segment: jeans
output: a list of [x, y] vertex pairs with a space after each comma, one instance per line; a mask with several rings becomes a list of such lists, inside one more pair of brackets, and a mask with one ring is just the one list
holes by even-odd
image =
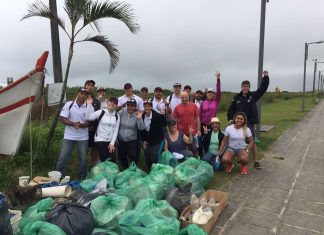
[[78, 140], [73, 140], [63, 139], [61, 148], [61, 152], [56, 166], [56, 170], [61, 172], [63, 177], [64, 175], [65, 168], [70, 158], [75, 144], [77, 145], [77, 149], [79, 158], [79, 167], [80, 165], [79, 171], [79, 175], [82, 179], [86, 176], [87, 172], [86, 165], [86, 161], [88, 150], [88, 140], [82, 140], [76, 141]]
[[206, 161], [210, 163], [212, 163], [212, 162], [216, 157], [217, 156], [213, 154], [208, 151], [203, 157], [202, 160]]

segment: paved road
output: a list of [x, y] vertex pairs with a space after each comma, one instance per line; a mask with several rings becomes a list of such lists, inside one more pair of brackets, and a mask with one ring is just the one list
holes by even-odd
[[[263, 166], [263, 170], [250, 169], [248, 176], [239, 175], [230, 183], [223, 186], [221, 190], [229, 193], [229, 205], [223, 212], [210, 234], [220, 234], [225, 235], [236, 234], [255, 234], [259, 235], [268, 234], [284, 234], [303, 235], [307, 234], [312, 235], [324, 234], [324, 101], [322, 101], [300, 122], [295, 125], [282, 134], [265, 155], [265, 158], [260, 162]], [[284, 157], [284, 161], [279, 159]]]

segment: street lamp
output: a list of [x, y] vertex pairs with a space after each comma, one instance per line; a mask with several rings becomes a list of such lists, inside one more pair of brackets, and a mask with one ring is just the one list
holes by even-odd
[[318, 92], [318, 99], [320, 96], [320, 91], [321, 85], [320, 87], [321, 79], [322, 75], [321, 74], [322, 70], [319, 70], [318, 83], [318, 90], [317, 88]]
[[305, 46], [304, 63], [304, 67], [303, 84], [303, 88], [302, 105], [302, 111], [305, 111], [305, 91], [306, 75], [306, 64], [308, 57], [308, 45], [313, 44], [320, 44], [324, 42], [324, 41], [316, 41], [318, 42], [313, 42], [307, 43], [306, 41]]
[[314, 63], [314, 70], [313, 85], [313, 92], [312, 90], [313, 94], [313, 100], [315, 103], [315, 80], [317, 69], [317, 64], [320, 63], [324, 63], [324, 61], [317, 61], [317, 59], [313, 59]]
[[[264, 41], [265, 23], [266, 7], [266, 3], [270, 1], [268, 0], [261, 0], [261, 7], [260, 26], [260, 30], [259, 45], [259, 49], [258, 68], [258, 86], [259, 88], [262, 81], [263, 64], [264, 50]], [[260, 133], [261, 113], [261, 98], [257, 103], [258, 114], [259, 118], [259, 122], [256, 126], [256, 139], [259, 140], [260, 138]]]

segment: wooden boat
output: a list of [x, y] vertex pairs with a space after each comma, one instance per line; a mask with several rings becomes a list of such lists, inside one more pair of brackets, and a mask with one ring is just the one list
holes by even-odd
[[45, 51], [37, 61], [35, 69], [29, 72], [25, 75], [11, 84], [1, 89], [0, 90], [0, 135], [1, 133], [0, 142], [0, 154], [7, 155], [15, 155], [20, 145], [26, 123], [29, 117], [33, 103], [37, 101], [40, 96], [43, 83], [45, 66], [49, 51]]

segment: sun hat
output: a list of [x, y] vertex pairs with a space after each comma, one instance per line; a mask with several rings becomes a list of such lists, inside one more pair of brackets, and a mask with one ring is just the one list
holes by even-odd
[[214, 117], [212, 118], [210, 123], [219, 123], [220, 125], [220, 121], [218, 117]]

